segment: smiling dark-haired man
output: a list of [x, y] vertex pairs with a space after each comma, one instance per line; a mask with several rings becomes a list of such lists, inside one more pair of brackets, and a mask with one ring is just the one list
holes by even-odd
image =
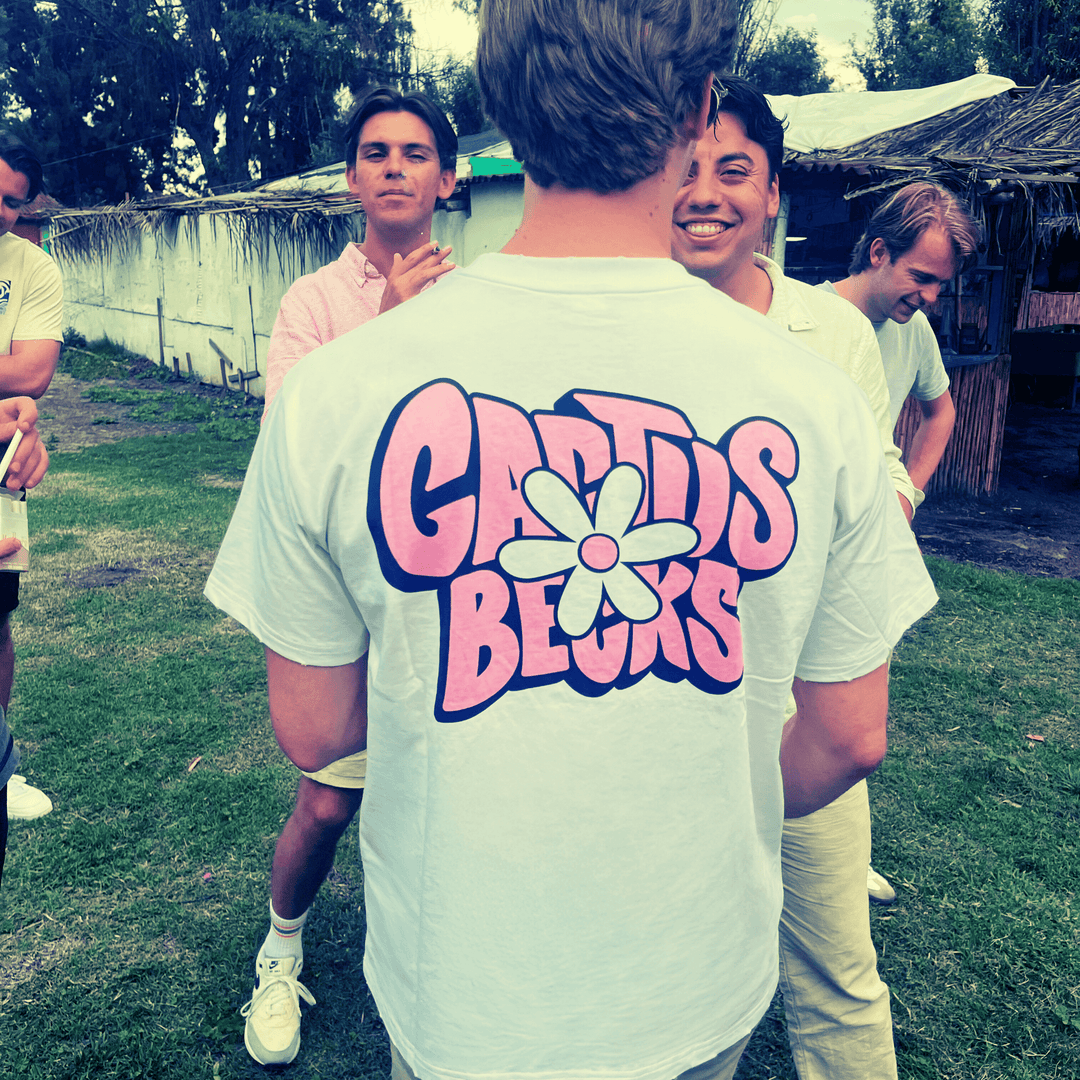
[[[676, 200], [672, 233], [672, 255], [696, 276], [759, 313], [847, 373], [868, 398], [900, 506], [910, 519], [915, 492], [893, 443], [888, 392], [871, 323], [844, 300], [784, 275], [776, 263], [757, 252], [765, 222], [776, 215], [779, 205], [778, 173], [782, 163], [784, 128], [761, 92], [745, 79], [725, 75], [718, 80], [722, 99], [715, 124], [695, 146], [691, 168]], [[790, 1045], [800, 1080], [896, 1080], [889, 992], [879, 976], [868, 916], [867, 877], [871, 845], [871, 826], [866, 782], [861, 782], [813, 814], [785, 821], [781, 852], [785, 895], [780, 932], [780, 975]]]

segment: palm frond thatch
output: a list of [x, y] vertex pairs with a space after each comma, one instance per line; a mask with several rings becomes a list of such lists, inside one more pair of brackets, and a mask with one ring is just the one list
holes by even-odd
[[309, 259], [322, 264], [337, 257], [345, 245], [362, 231], [363, 209], [352, 193], [273, 192], [246, 192], [205, 197], [162, 196], [138, 202], [78, 209], [59, 207], [44, 209], [36, 216], [50, 219], [53, 250], [63, 259], [97, 259], [122, 256], [149, 236], [172, 245], [182, 227], [194, 239], [203, 221], [213, 230], [226, 228], [239, 265], [257, 260], [265, 265], [271, 252], [290, 263], [290, 270], [303, 274]]
[[1052, 86], [1048, 80], [1030, 90], [1014, 90], [964, 105], [920, 122], [878, 134], [848, 147], [785, 154], [785, 165], [792, 169], [849, 171], [868, 177], [868, 183], [846, 193], [848, 200], [898, 187], [917, 179], [934, 179], [966, 193], [971, 206], [984, 207], [985, 197], [998, 191], [1023, 207], [1027, 239], [1046, 244], [1066, 230], [1080, 231], [1080, 81]]

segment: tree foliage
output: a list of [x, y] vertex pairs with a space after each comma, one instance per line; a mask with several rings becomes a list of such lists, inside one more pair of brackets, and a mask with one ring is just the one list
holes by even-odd
[[1048, 76], [1055, 82], [1062, 83], [1080, 79], [1080, 0], [986, 0], [984, 49], [990, 72], [1014, 79], [1020, 85], [1035, 85]]
[[801, 32], [787, 25], [771, 36], [748, 67], [745, 76], [764, 93], [776, 95], [785, 94], [800, 95], [829, 92], [833, 82], [825, 70], [825, 62], [818, 52], [816, 33], [812, 30]]
[[864, 77], [869, 90], [892, 90], [924, 87], [960, 79], [975, 73], [982, 46], [980, 29], [969, 0], [871, 0], [874, 9], [872, 27], [866, 48], [852, 48], [852, 61]]
[[[206, 185], [217, 190], [306, 168], [330, 128], [344, 92], [382, 81], [410, 88], [423, 76], [415, 68], [411, 25], [400, 0], [18, 0], [5, 0], [7, 65], [0, 82], [0, 104], [5, 115], [30, 118], [14, 124], [43, 155], [53, 191], [65, 202], [115, 201], [191, 177], [191, 156], [203, 167]], [[185, 135], [194, 150], [183, 150]]]

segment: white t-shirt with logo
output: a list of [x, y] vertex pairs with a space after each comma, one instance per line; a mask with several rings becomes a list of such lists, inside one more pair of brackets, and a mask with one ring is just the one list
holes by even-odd
[[936, 596], [897, 503], [865, 398], [844, 374], [769, 323], [664, 259], [544, 259], [485, 254], [428, 292], [314, 352], [289, 374], [266, 419], [231, 526], [206, 589], [208, 597], [284, 657], [307, 665], [340, 666], [368, 651], [369, 768], [361, 833], [368, 929], [364, 970], [393, 1043], [423, 1080], [668, 1080], [742, 1039], [764, 1014], [776, 986], [783, 792], [777, 752], [791, 680], [846, 681], [879, 667], [906, 627], [932, 605]]
[[63, 341], [62, 285], [61, 275], [52, 258], [31, 242], [8, 232], [0, 237], [0, 355], [10, 355], [12, 341], [39, 340]]

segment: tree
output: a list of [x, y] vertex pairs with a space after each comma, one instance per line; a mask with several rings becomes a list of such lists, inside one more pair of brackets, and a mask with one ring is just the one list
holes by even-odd
[[988, 0], [984, 25], [984, 52], [991, 72], [1011, 78], [1021, 85], [1035, 85], [1047, 77], [1059, 83], [1080, 79], [1080, 0]]
[[782, 0], [735, 0], [737, 7], [738, 32], [736, 38], [736, 49], [731, 64], [732, 73], [746, 77], [753, 64], [766, 47], [770, 36], [776, 12]]
[[833, 81], [825, 72], [825, 62], [817, 51], [816, 31], [801, 32], [787, 25], [767, 40], [764, 47], [747, 68], [745, 77], [765, 93], [800, 95], [829, 92]]
[[487, 123], [483, 110], [479, 88], [472, 59], [462, 60], [453, 58], [444, 61], [441, 68], [423, 76], [423, 90], [450, 118], [459, 137], [481, 132]]
[[973, 14], [970, 0], [871, 0], [874, 9], [871, 33], [865, 50], [852, 46], [852, 61], [865, 78], [868, 90], [888, 90], [924, 87], [960, 79], [975, 73], [981, 46], [981, 34]]
[[[204, 183], [216, 190], [305, 168], [335, 115], [342, 90], [355, 91], [372, 82], [390, 82], [410, 89], [421, 77], [414, 69], [412, 27], [399, 0], [68, 0], [62, 4], [28, 0], [8, 0], [8, 69], [1, 88], [5, 113], [30, 112], [24, 131], [50, 162], [50, 182], [64, 202], [113, 201], [189, 177], [184, 154], [195, 154], [205, 173]], [[187, 136], [194, 149], [184, 152], [182, 136]]]

